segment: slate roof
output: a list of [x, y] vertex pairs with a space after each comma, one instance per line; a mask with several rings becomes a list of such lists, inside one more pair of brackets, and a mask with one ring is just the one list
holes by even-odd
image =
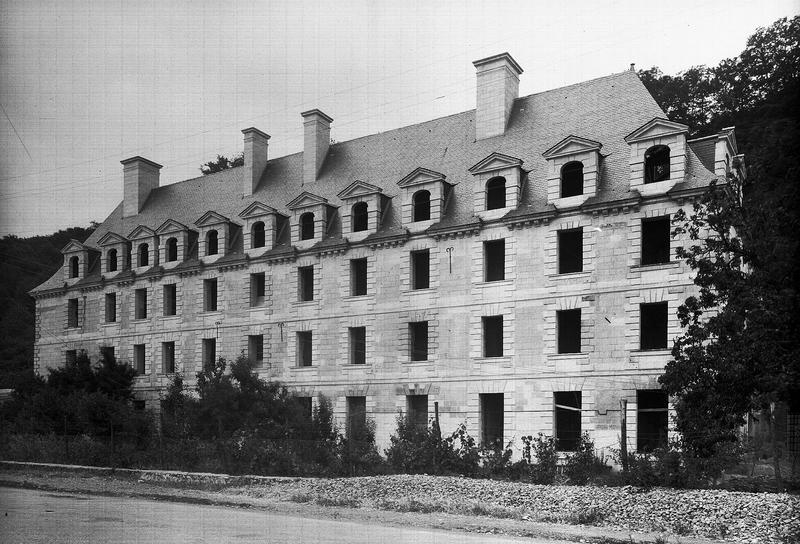
[[[475, 141], [475, 109], [397, 129], [331, 145], [316, 182], [303, 184], [302, 153], [270, 159], [254, 194], [242, 197], [241, 193], [243, 168], [234, 168], [154, 189], [138, 215], [123, 218], [121, 203], [84, 243], [95, 248], [98, 240], [108, 232], [129, 233], [139, 224], [155, 229], [170, 218], [194, 228], [194, 221], [210, 209], [237, 222], [241, 211], [255, 201], [260, 201], [285, 215], [292, 215], [286, 205], [305, 190], [327, 199], [330, 205], [341, 206], [343, 201], [336, 195], [357, 179], [382, 188], [384, 196], [395, 197], [402, 192], [396, 183], [419, 166], [443, 173], [453, 188], [446, 216], [436, 228], [474, 223], [472, 185], [475, 178], [468, 169], [491, 153], [497, 152], [523, 160], [522, 167], [528, 173], [520, 207], [508, 215], [521, 215], [552, 210], [546, 201], [546, 160], [541, 154], [570, 134], [602, 143], [598, 193], [593, 203], [609, 202], [635, 197], [629, 190], [629, 147], [623, 138], [653, 118], [666, 116], [634, 72], [627, 71], [519, 98], [515, 102], [505, 135]], [[704, 186], [715, 176], [689, 145], [685, 187]], [[377, 237], [405, 233], [398, 212], [399, 202], [394, 199]], [[61, 286], [54, 276], [34, 291]], [[706, 146], [700, 144], [700, 156], [707, 158]], [[341, 232], [330, 232], [341, 243]]]

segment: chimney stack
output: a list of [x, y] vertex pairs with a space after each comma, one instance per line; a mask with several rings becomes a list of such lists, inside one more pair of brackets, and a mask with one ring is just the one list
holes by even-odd
[[303, 175], [303, 183], [307, 184], [315, 181], [327, 154], [330, 143], [330, 125], [333, 119], [318, 109], [314, 109], [302, 113], [304, 129]]
[[135, 216], [140, 212], [151, 191], [159, 186], [159, 171], [163, 166], [140, 156], [136, 156], [122, 161], [123, 169], [124, 192], [123, 199], [123, 217]]
[[504, 134], [514, 101], [518, 97], [519, 75], [524, 71], [508, 53], [503, 53], [472, 62], [477, 70], [476, 130], [476, 139], [480, 140]]
[[268, 145], [269, 135], [253, 127], [241, 130], [244, 135], [244, 170], [242, 191], [245, 196], [254, 194], [266, 167], [268, 159]]

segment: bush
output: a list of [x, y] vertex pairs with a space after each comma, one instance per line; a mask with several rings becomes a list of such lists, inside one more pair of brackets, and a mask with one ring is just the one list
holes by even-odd
[[[527, 461], [529, 465], [530, 480], [535, 483], [544, 484], [552, 484], [555, 478], [557, 471], [557, 459], [556, 442], [554, 437], [544, 435], [540, 432], [535, 439], [530, 436], [523, 437], [524, 448], [523, 451], [523, 459]], [[534, 463], [531, 454], [531, 449], [536, 458], [536, 463]]]
[[564, 474], [572, 484], [583, 485], [591, 481], [602, 474], [606, 473], [611, 469], [604, 462], [595, 455], [594, 443], [589, 437], [588, 433], [583, 433], [580, 438], [577, 450], [568, 456], [564, 465]]
[[478, 473], [481, 453], [474, 440], [467, 432], [465, 423], [460, 424], [449, 437], [442, 439], [441, 434], [435, 422], [425, 427], [420, 427], [412, 423], [402, 414], [397, 414], [397, 432], [390, 437], [391, 445], [385, 452], [389, 464], [395, 471], [403, 473], [417, 473], [474, 475]]

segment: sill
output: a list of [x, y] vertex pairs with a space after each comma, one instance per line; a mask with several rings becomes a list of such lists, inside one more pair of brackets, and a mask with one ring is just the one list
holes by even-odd
[[201, 313], [204, 315], [221, 314], [222, 312], [222, 310], [217, 309], [215, 310], [203, 310]]
[[354, 295], [345, 295], [343, 298], [344, 301], [361, 300], [372, 298], [374, 298], [374, 294], [372, 294], [366, 293], [368, 294]]
[[104, 327], [109, 327], [118, 326], [119, 324], [119, 322], [115, 321], [108, 321], [110, 322], [105, 322], [101, 325]]
[[549, 278], [558, 279], [560, 278], [571, 279], [591, 276], [591, 271], [584, 270], [577, 272], [571, 272], [551, 274], [546, 275]]
[[434, 362], [434, 361], [430, 359], [425, 359], [427, 360], [408, 360], [403, 362], [403, 364], [413, 365], [420, 364], [424, 365], [425, 364], [430, 364]]
[[261, 310], [265, 308], [266, 306], [266, 304], [261, 304], [257, 305], [252, 305], [247, 308], [250, 310]]
[[433, 291], [433, 287], [427, 287], [423, 288], [412, 288], [407, 291], [406, 292], [410, 294], [425, 294], [431, 292], [429, 291]]
[[168, 319], [175, 319], [179, 317], [178, 314], [171, 314], [169, 315], [165, 315], [159, 316], [159, 319], [165, 320]]
[[132, 319], [132, 323], [140, 323], [145, 322], [149, 319], [147, 317], [144, 317], [140, 318], [136, 318]]
[[656, 349], [635, 350], [631, 351], [631, 355], [646, 356], [654, 356], [671, 355], [671, 350], [668, 348], [658, 348]]
[[547, 357], [550, 359], [579, 359], [587, 357], [589, 353], [587, 352], [571, 352], [569, 353], [559, 353], [549, 354]]
[[489, 357], [485, 356], [477, 357], [472, 358], [473, 361], [477, 363], [506, 363], [511, 361], [511, 357], [506, 355], [501, 356]]
[[310, 366], [294, 366], [290, 368], [293, 370], [300, 371], [304, 371], [315, 370], [318, 368], [313, 365], [308, 365]]
[[680, 261], [667, 261], [667, 262], [642, 265], [643, 264], [632, 265], [631, 270], [647, 271], [652, 270], [658, 270], [665, 269], [676, 268], [680, 265]]
[[371, 363], [358, 364], [354, 363], [345, 363], [341, 365], [341, 366], [346, 369], [353, 369], [368, 368], [372, 366]]
[[478, 287], [484, 287], [489, 288], [494, 286], [503, 285], [509, 285], [513, 284], [513, 280], [509, 279], [502, 279], [500, 280], [484, 280], [476, 283], [475, 285]]

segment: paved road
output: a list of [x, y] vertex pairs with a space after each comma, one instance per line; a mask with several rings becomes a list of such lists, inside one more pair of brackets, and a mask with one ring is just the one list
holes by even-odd
[[104, 542], [127, 543], [215, 543], [219, 542], [302, 543], [438, 543], [521, 542], [547, 544], [545, 540], [520, 539], [412, 528], [385, 527], [353, 522], [303, 518], [255, 510], [156, 501], [144, 499], [79, 495], [0, 487], [0, 543], [87, 543]]

